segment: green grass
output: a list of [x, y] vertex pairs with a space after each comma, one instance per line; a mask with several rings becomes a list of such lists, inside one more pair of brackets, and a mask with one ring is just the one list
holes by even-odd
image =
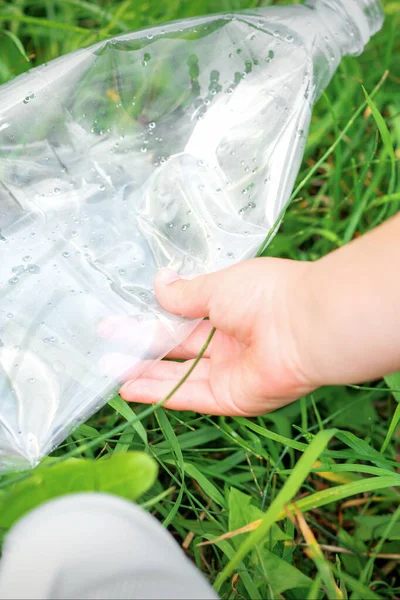
[[[400, 476], [397, 469], [400, 375], [367, 386], [327, 387], [273, 414], [255, 419], [214, 418], [190, 413], [177, 413], [127, 405], [117, 398], [71, 435], [53, 455], [60, 458], [70, 453], [90, 459], [141, 449], [158, 461], [159, 479], [139, 500], [168, 527], [203, 572], [217, 587], [222, 598], [393, 598], [400, 595], [400, 580], [396, 568], [396, 555], [400, 555], [400, 531], [399, 496]], [[268, 248], [266, 255], [313, 261], [381, 223], [399, 210], [400, 196], [394, 182], [399, 180], [400, 136], [400, 2], [386, 2], [388, 18], [383, 31], [375, 37], [361, 57], [344, 60], [329, 87], [315, 109], [307, 149], [293, 199], [279, 233]], [[167, 3], [153, 0], [100, 1], [84, 0], [0, 0], [0, 82], [4, 82], [34, 66], [99, 39], [170, 19], [257, 5], [254, 0], [174, 0]], [[199, 544], [258, 521], [257, 529], [204, 546]], [[0, 500], [10, 490], [9, 477], [1, 481]], [[294, 520], [296, 509], [293, 500], [306, 519]], [[394, 278], [399, 267], [393, 264]]]

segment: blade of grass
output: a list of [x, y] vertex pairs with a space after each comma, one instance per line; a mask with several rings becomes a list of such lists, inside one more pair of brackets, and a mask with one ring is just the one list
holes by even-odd
[[360, 581], [349, 575], [345, 572], [341, 570], [340, 573], [335, 565], [331, 565], [332, 570], [336, 576], [342, 578], [346, 582], [347, 586], [365, 600], [378, 600], [382, 597], [376, 594], [366, 586], [361, 583]]
[[271, 440], [282, 444], [296, 450], [304, 451], [308, 448], [307, 444], [295, 441], [291, 439], [275, 433], [271, 431], [266, 428], [262, 427], [243, 417], [236, 417], [235, 420], [238, 423], [262, 436]]
[[194, 464], [185, 462], [184, 466], [186, 473], [196, 481], [203, 490], [205, 494], [220, 506], [224, 508], [226, 507], [226, 503], [224, 498], [220, 492], [216, 487]]
[[214, 586], [217, 592], [220, 588], [222, 584], [244, 558], [266, 534], [286, 505], [294, 496], [298, 491], [318, 458], [336, 432], [336, 430], [324, 430], [317, 434], [297, 463], [291, 474], [278, 494], [271, 504], [258, 528], [246, 539], [234, 556], [218, 576]]
[[[364, 479], [346, 484], [340, 485], [317, 492], [297, 501], [296, 504], [302, 512], [312, 510], [357, 494], [372, 492], [391, 487], [395, 487], [400, 485], [400, 473], [387, 476], [380, 476]], [[278, 518], [283, 518], [286, 514], [282, 510], [278, 515]], [[293, 511], [294, 507], [289, 504], [287, 508]]]
[[164, 527], [168, 527], [175, 517], [180, 507], [185, 489], [185, 469], [182, 451], [177, 439], [176, 435], [167, 416], [166, 412], [163, 410], [156, 413], [156, 417], [167, 441], [168, 441], [174, 455], [180, 471], [181, 483], [178, 497], [173, 508], [163, 523]]
[[381, 448], [380, 452], [383, 453], [385, 452], [389, 444], [392, 437], [396, 430], [400, 420], [400, 403], [399, 403], [396, 408], [395, 412], [393, 416], [386, 436]]
[[[327, 150], [309, 171], [293, 192], [292, 199], [296, 198], [308, 182], [323, 164], [330, 155], [345, 136], [347, 132], [352, 126], [358, 117], [365, 109], [368, 104], [367, 100], [363, 103], [362, 103], [354, 113], [332, 145]], [[373, 98], [379, 90], [390, 73], [386, 70], [381, 79], [371, 93], [370, 97]]]
[[30, 62], [30, 60], [25, 51], [25, 49], [22, 42], [21, 41], [14, 33], [10, 31], [5, 29], [0, 29], [1, 35], [5, 35], [10, 38], [16, 47], [19, 52], [26, 61], [26, 62]]
[[92, 30], [85, 28], [56, 21], [49, 20], [24, 14], [19, 12], [14, 13], [0, 12], [0, 20], [7, 21], [11, 20], [29, 24], [48, 29], [56, 29], [67, 32], [78, 33], [82, 33], [86, 35], [90, 34]]
[[378, 543], [375, 547], [372, 554], [364, 568], [360, 578], [360, 582], [364, 583], [368, 580], [370, 580], [373, 572], [374, 563], [377, 557], [381, 550], [384, 543], [387, 539], [393, 527], [400, 518], [400, 505], [393, 515], [386, 527]]
[[323, 553], [311, 529], [307, 523], [303, 515], [294, 503], [297, 524], [301, 531], [307, 544], [307, 556], [312, 559], [317, 568], [322, 580], [325, 585], [329, 599], [334, 599], [343, 600], [344, 596], [340, 589], [336, 585], [330, 566]]
[[400, 371], [397, 372], [386, 376], [385, 375], [384, 379], [396, 401], [400, 403]]
[[388, 192], [389, 195], [394, 192], [396, 181], [396, 158], [390, 133], [385, 121], [378, 109], [375, 103], [369, 95], [363, 85], [362, 87], [363, 91], [370, 109], [377, 125], [386, 151], [391, 161], [391, 175]]
[[321, 588], [321, 577], [320, 573], [318, 573], [315, 578], [313, 583], [309, 590], [307, 598], [307, 600], [314, 600], [319, 597], [319, 592]]
[[[108, 404], [124, 418], [129, 422], [131, 421], [135, 414], [127, 403], [119, 396], [115, 396], [115, 397], [108, 401]], [[132, 426], [147, 447], [148, 442], [146, 430], [145, 429], [140, 421], [132, 423]]]

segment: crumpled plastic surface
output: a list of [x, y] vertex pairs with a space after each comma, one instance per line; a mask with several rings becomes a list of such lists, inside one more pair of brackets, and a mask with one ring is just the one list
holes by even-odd
[[[344, 52], [359, 53], [365, 40], [347, 34], [339, 17], [336, 30], [328, 31], [317, 10], [298, 5], [229, 15], [220, 15], [179, 22], [109, 40], [71, 54], [36, 69], [0, 88], [0, 469], [32, 466], [64, 439], [70, 431], [105, 403], [123, 378], [136, 376], [186, 338], [198, 323], [163, 312], [154, 295], [153, 280], [158, 268], [169, 267], [185, 276], [216, 271], [254, 254], [279, 220], [290, 195], [304, 149], [313, 101], [328, 81]], [[352, 46], [345, 49], [342, 42], [351, 39]]]

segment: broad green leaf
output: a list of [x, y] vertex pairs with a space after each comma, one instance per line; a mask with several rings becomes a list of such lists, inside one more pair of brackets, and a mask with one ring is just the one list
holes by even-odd
[[281, 593], [294, 588], [298, 588], [308, 590], [312, 584], [312, 579], [305, 575], [295, 567], [290, 564], [272, 552], [265, 549], [264, 548], [259, 558], [263, 561], [263, 571], [267, 577], [267, 581], [271, 588], [273, 593], [273, 598], [278, 598]]
[[331, 393], [327, 393], [323, 403], [326, 409], [330, 415], [335, 414], [334, 422], [337, 427], [358, 432], [358, 435], [365, 436], [365, 431], [380, 420], [373, 403], [369, 398], [372, 399], [373, 393], [354, 395], [354, 391], [346, 388], [337, 393], [337, 390], [331, 390]]
[[[356, 538], [363, 541], [380, 539], [385, 529], [391, 520], [392, 516], [391, 514], [387, 515], [367, 515], [354, 517], [356, 524], [356, 529], [355, 534]], [[400, 540], [400, 523], [396, 523], [392, 528], [387, 539], [392, 540]]]
[[[259, 508], [253, 505], [251, 496], [247, 495], [235, 488], [231, 488], [229, 495], [229, 531], [235, 531], [260, 519], [262, 519], [265, 513]], [[289, 535], [282, 531], [278, 525], [274, 523], [265, 539], [270, 545], [271, 551], [278, 541], [288, 540], [292, 539]], [[237, 548], [240, 546], [241, 542], [240, 538], [232, 538], [233, 545]]]
[[0, 496], [0, 528], [8, 529], [11, 525], [23, 515], [37, 506], [49, 500], [66, 494], [95, 491], [114, 494], [132, 500], [136, 500], [153, 485], [157, 474], [157, 465], [154, 460], [145, 453], [137, 452], [132, 452], [124, 454], [117, 454], [111, 457], [95, 461], [87, 459], [71, 459], [54, 464], [40, 466], [35, 469], [30, 477], [14, 485], [11, 490]]
[[373, 573], [374, 564], [376, 559], [378, 555], [381, 551], [384, 544], [390, 537], [393, 530], [398, 523], [400, 516], [400, 506], [398, 506], [395, 512], [391, 515], [389, 520], [381, 534], [379, 541], [375, 546], [373, 550], [368, 559], [368, 561], [363, 570], [361, 574], [360, 580], [363, 584], [371, 580]]

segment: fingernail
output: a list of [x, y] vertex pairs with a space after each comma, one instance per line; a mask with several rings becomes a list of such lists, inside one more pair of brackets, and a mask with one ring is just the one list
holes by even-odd
[[130, 380], [122, 385], [119, 391], [119, 395], [125, 400], [130, 400], [137, 397], [140, 397], [142, 387], [140, 385], [137, 380]]
[[162, 284], [163, 285], [168, 285], [172, 283], [181, 279], [181, 277], [176, 272], [171, 269], [167, 268], [163, 268], [158, 271], [157, 277], [156, 275], [157, 282]]

